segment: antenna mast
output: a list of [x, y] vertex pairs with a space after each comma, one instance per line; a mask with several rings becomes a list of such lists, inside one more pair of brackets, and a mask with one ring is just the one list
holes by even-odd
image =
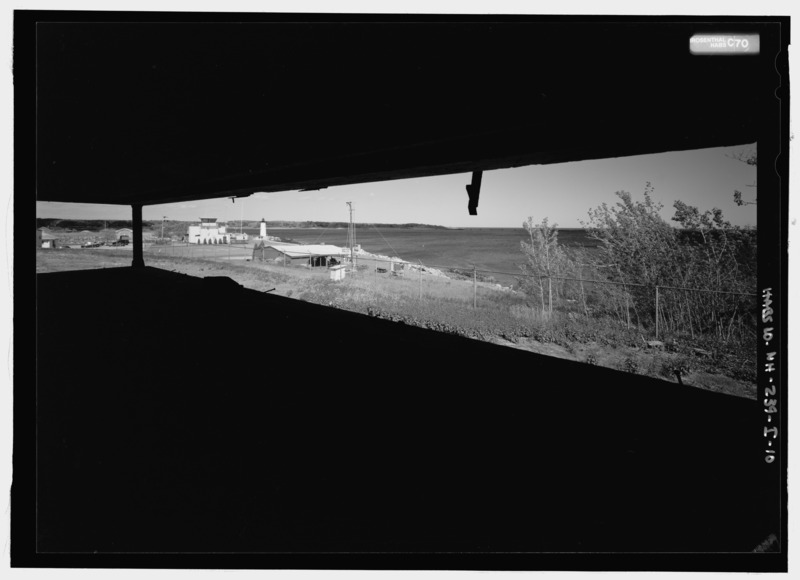
[[352, 202], [345, 202], [349, 207], [350, 216], [350, 220], [348, 230], [348, 245], [350, 252], [351, 263], [354, 273], [357, 269], [356, 262], [355, 260], [354, 251], [356, 243], [356, 238], [355, 225], [353, 219], [353, 214], [354, 210]]

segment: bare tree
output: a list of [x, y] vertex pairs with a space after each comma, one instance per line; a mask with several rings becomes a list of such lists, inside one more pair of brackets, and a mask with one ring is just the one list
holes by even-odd
[[[564, 251], [558, 244], [558, 235], [557, 224], [550, 225], [545, 217], [540, 224], [534, 223], [533, 218], [529, 217], [523, 225], [529, 236], [529, 242], [521, 241], [521, 249], [526, 258], [527, 264], [520, 266], [525, 277], [526, 284], [539, 293], [543, 312], [547, 310], [545, 303], [544, 279], [559, 275], [565, 265], [569, 260]], [[552, 282], [548, 280], [548, 289], [552, 288]]]
[[[757, 166], [757, 149], [753, 149], [749, 151], [741, 151], [734, 154], [726, 155], [730, 158], [755, 167]], [[734, 194], [734, 200], [736, 204], [740, 206], [747, 205], [757, 205], [757, 198], [751, 201], [747, 201], [743, 200], [743, 195], [741, 191], [735, 189]], [[749, 184], [748, 187], [757, 188], [757, 181], [752, 184]]]

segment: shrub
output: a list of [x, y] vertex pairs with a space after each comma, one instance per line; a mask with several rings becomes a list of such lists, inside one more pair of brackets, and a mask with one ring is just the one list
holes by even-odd
[[[684, 229], [673, 228], [659, 215], [663, 206], [652, 199], [653, 187], [647, 183], [643, 201], [635, 201], [627, 191], [617, 191], [618, 202], [612, 207], [605, 203], [589, 212], [589, 221], [582, 224], [599, 245], [595, 255], [585, 255], [590, 277], [629, 285], [600, 285], [584, 295], [584, 305], [597, 306], [607, 314], [652, 329], [656, 321], [655, 286], [659, 287], [658, 322], [661, 332], [685, 330], [691, 335], [715, 336], [727, 341], [743, 339], [755, 331], [752, 298], [708, 291], [754, 293], [756, 288], [756, 233], [755, 229], [732, 227], [717, 208], [702, 213], [697, 208], [676, 200], [674, 220]], [[667, 287], [690, 288], [704, 291], [675, 290]]]
[[637, 374], [639, 370], [639, 364], [635, 359], [631, 357], [627, 357], [621, 364], [620, 370], [634, 374]]

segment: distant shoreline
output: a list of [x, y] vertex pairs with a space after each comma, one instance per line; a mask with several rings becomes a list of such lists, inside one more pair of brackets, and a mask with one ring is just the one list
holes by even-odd
[[[50, 218], [37, 217], [37, 228], [45, 228], [56, 231], [81, 230], [96, 232], [106, 229], [117, 229], [132, 226], [132, 221], [126, 220], [78, 219]], [[524, 230], [523, 226], [461, 226], [455, 227], [430, 224], [404, 223], [363, 223], [355, 222], [356, 230], [367, 228], [411, 230], [432, 230], [455, 231], [486, 230]], [[306, 221], [291, 222], [285, 221], [266, 222], [267, 230], [306, 230], [347, 229], [350, 225], [346, 222], [330, 222], [310, 220]], [[259, 229], [261, 222], [250, 220], [246, 222], [239, 222], [235, 220], [220, 220], [220, 224], [224, 224], [233, 229]], [[200, 220], [164, 220], [166, 228], [195, 224]], [[143, 225], [145, 229], [159, 229], [162, 225], [162, 221], [144, 220]], [[559, 231], [584, 230], [580, 227], [557, 227]]]

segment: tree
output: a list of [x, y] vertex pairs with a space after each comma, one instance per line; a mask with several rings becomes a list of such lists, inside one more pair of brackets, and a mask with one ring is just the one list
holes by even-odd
[[589, 222], [581, 222], [588, 235], [599, 243], [597, 250], [590, 258], [592, 269], [608, 281], [617, 282], [621, 285], [602, 285], [598, 291], [602, 297], [604, 310], [626, 320], [630, 320], [631, 310], [639, 323], [655, 323], [657, 311], [661, 321], [664, 311], [661, 303], [656, 311], [655, 287], [672, 286], [681, 286], [683, 281], [682, 274], [687, 271], [689, 257], [683, 250], [677, 238], [675, 229], [660, 215], [663, 205], [653, 200], [654, 187], [648, 182], [645, 188], [643, 201], [634, 200], [629, 192], [621, 191], [615, 192], [619, 200], [613, 207], [605, 203], [589, 212]]
[[721, 337], [729, 338], [734, 320], [741, 315], [744, 304], [739, 295], [729, 293], [752, 293], [756, 290], [757, 256], [757, 233], [755, 229], [735, 226], [723, 218], [722, 211], [718, 208], [702, 212], [696, 207], [677, 200], [674, 205], [676, 212], [672, 219], [682, 226], [679, 235], [684, 255], [688, 256], [683, 286], [711, 290], [715, 292], [694, 293], [683, 300], [686, 307], [684, 313], [695, 327], [703, 331], [711, 330]]
[[648, 181], [644, 194], [644, 201], [634, 201], [629, 192], [621, 191], [615, 192], [619, 200], [612, 208], [605, 203], [589, 212], [589, 222], [581, 222], [589, 236], [599, 242], [599, 260], [595, 260], [595, 266], [608, 272], [609, 277], [623, 282], [643, 284], [649, 286], [662, 285], [673, 281], [675, 259], [679, 246], [673, 228], [659, 215], [663, 205], [653, 201], [651, 195], [654, 189]]
[[757, 234], [756, 229], [734, 226], [723, 218], [722, 210], [715, 208], [701, 213], [699, 209], [679, 200], [674, 203], [676, 211], [672, 220], [678, 222], [682, 227], [679, 237], [685, 252], [690, 254], [693, 271], [689, 280], [685, 280], [685, 284], [700, 288], [712, 288], [716, 290], [753, 292], [756, 272]]
[[731, 224], [722, 218], [722, 210], [716, 207], [701, 214], [699, 210], [696, 206], [691, 206], [682, 201], [678, 200], [673, 205], [677, 211], [671, 220], [681, 223], [684, 228], [700, 230], [702, 232], [709, 230], [717, 229], [732, 228]]
[[[541, 299], [542, 311], [546, 311], [545, 300], [545, 283], [549, 292], [552, 287], [551, 277], [556, 276], [563, 272], [570, 260], [564, 250], [559, 246], [557, 224], [549, 225], [548, 218], [544, 218], [541, 223], [535, 224], [531, 216], [522, 224], [529, 236], [529, 242], [521, 241], [521, 249], [526, 258], [526, 263], [520, 267], [525, 277], [523, 284], [538, 291]], [[546, 277], [548, 282], [543, 282]]]
[[[736, 154], [728, 155], [731, 158], [747, 164], [751, 166], [757, 167], [757, 150], [754, 149], [746, 152], [742, 151]], [[743, 200], [743, 195], [741, 191], [735, 189], [734, 194], [734, 201], [738, 206], [749, 205], [757, 205], [757, 198], [751, 201], [747, 201]], [[755, 182], [749, 186], [752, 187], [757, 187]]]

